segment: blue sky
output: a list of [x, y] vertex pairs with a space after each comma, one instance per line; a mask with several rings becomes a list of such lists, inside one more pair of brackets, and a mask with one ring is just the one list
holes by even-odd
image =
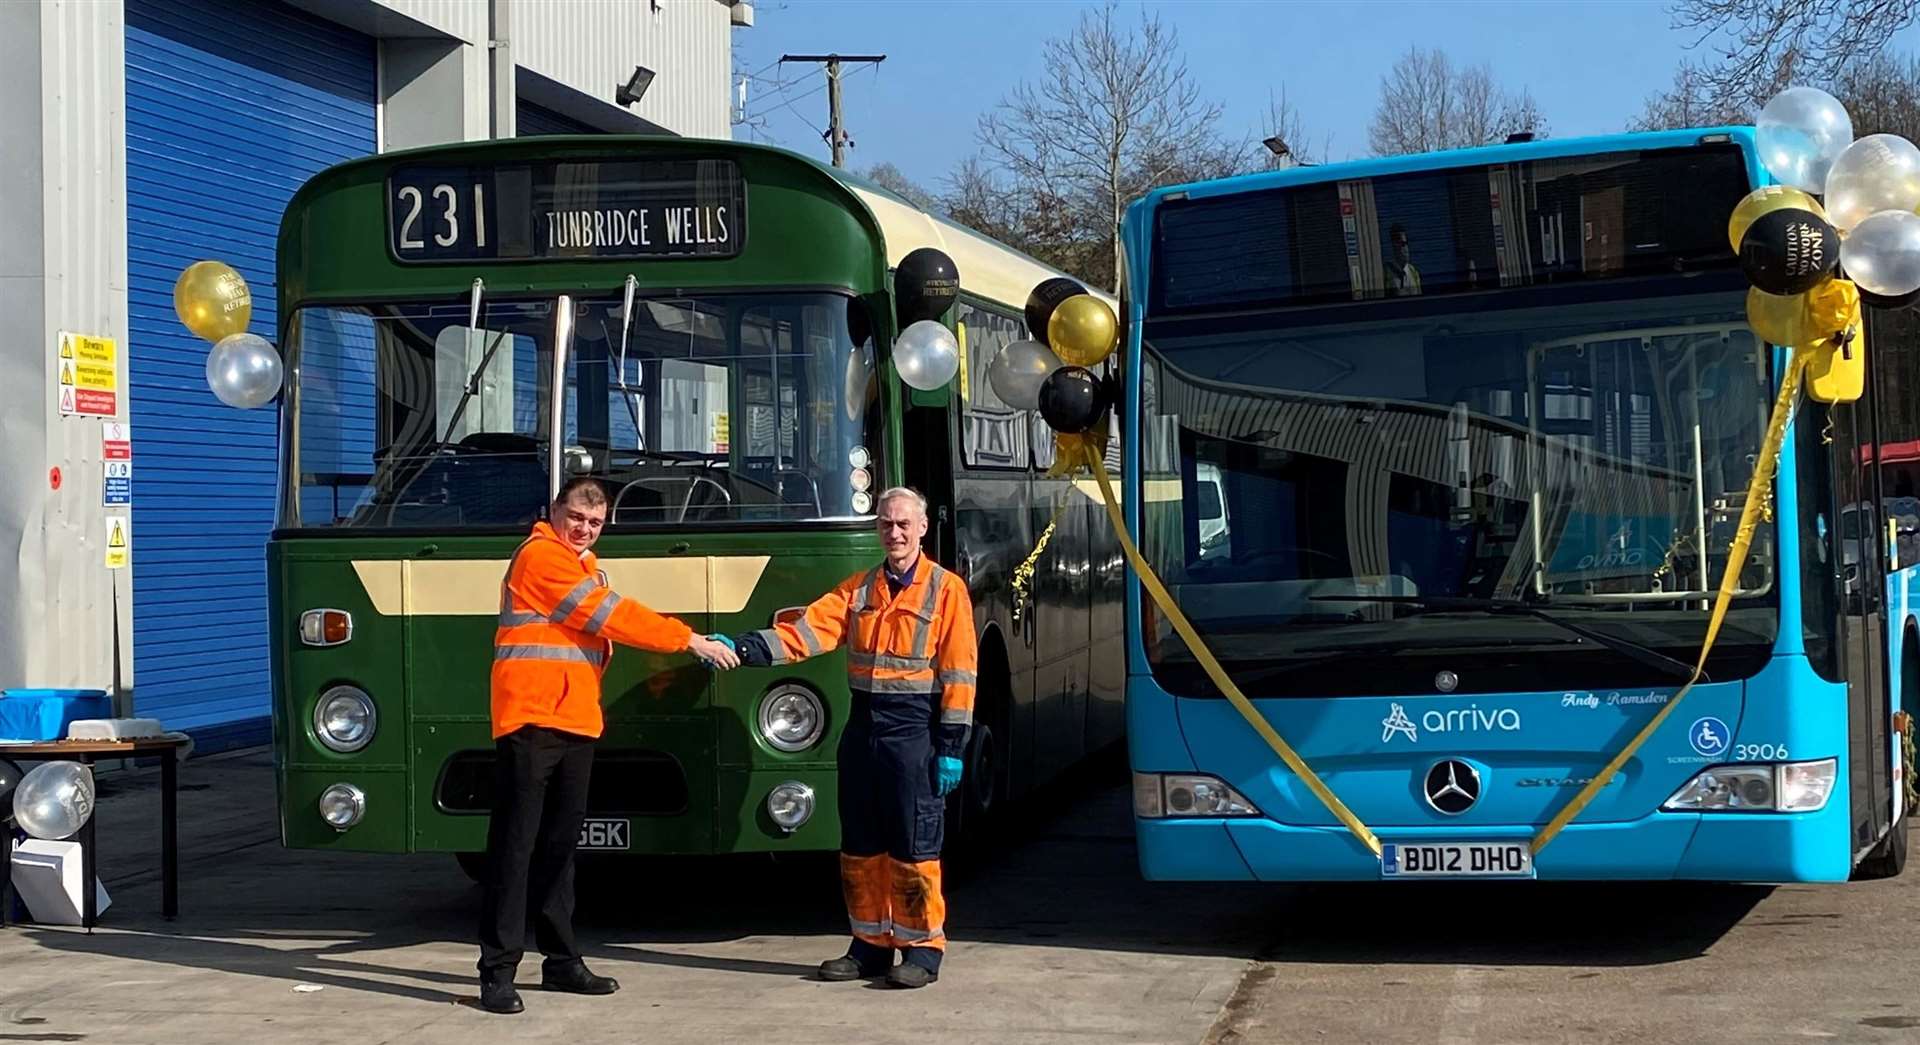
[[[1482, 0], [1475, 2], [1180, 0], [1122, 4], [1126, 15], [1144, 5], [1178, 28], [1191, 75], [1226, 108], [1222, 128], [1236, 135], [1258, 129], [1270, 92], [1284, 88], [1317, 142], [1332, 134], [1331, 159], [1366, 154], [1367, 130], [1382, 75], [1410, 46], [1439, 47], [1460, 64], [1490, 63], [1498, 83], [1531, 90], [1557, 138], [1620, 131], [1641, 109], [1647, 94], [1666, 88], [1693, 35], [1673, 28], [1666, 0]], [[824, 158], [827, 99], [819, 65], [772, 66], [782, 53], [885, 53], [884, 64], [851, 71], [844, 81], [843, 103], [856, 144], [848, 164], [859, 170], [888, 161], [932, 188], [975, 147], [975, 120], [1017, 82], [1042, 74], [1042, 41], [1069, 31], [1088, 4], [1063, 0], [759, 0], [755, 27], [734, 33], [738, 67], [759, 75], [750, 86], [747, 111], [768, 121], [757, 135], [736, 127], [736, 137], [778, 144]]]

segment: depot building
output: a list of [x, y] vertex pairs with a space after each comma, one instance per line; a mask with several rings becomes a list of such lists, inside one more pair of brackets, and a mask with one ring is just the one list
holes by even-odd
[[201, 752], [266, 741], [270, 691], [264, 547], [274, 520], [278, 460], [273, 410], [236, 411], [215, 400], [203, 375], [208, 345], [184, 329], [172, 309], [172, 284], [189, 263], [214, 258], [237, 268], [253, 292], [252, 333], [276, 338], [275, 241], [283, 208], [304, 180], [331, 164], [377, 152], [491, 137], [589, 133], [645, 133], [728, 138], [732, 33], [753, 23], [751, 4], [736, 0], [52, 0], [0, 5], [0, 56], [15, 86], [0, 99], [0, 300], [11, 331], [0, 358], [0, 689], [82, 687], [110, 692], [116, 715], [150, 717], [193, 735]]

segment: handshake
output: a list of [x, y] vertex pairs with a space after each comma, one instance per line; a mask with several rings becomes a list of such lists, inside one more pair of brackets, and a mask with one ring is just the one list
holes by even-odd
[[710, 667], [728, 671], [741, 665], [741, 661], [736, 644], [732, 639], [724, 635], [717, 634], [706, 636], [693, 636], [689, 642], [688, 650]]

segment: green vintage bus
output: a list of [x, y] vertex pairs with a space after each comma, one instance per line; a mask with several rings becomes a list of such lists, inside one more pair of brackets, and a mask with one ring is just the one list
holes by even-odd
[[[1045, 477], [1053, 443], [1042, 421], [999, 402], [984, 377], [994, 351], [1026, 333], [1021, 304], [1051, 269], [875, 187], [790, 152], [736, 143], [637, 137], [550, 137], [436, 147], [357, 160], [317, 174], [291, 201], [279, 237], [278, 325], [287, 366], [280, 513], [268, 549], [281, 836], [288, 847], [471, 854], [483, 849], [492, 780], [487, 671], [506, 562], [565, 475], [602, 479], [612, 506], [598, 554], [614, 588], [709, 633], [762, 629], [881, 556], [871, 522], [875, 494], [902, 482], [928, 493], [934, 518], [929, 550], [970, 582], [981, 636], [981, 687], [967, 782], [955, 799], [960, 830], [1121, 735], [1123, 563], [1083, 484]], [[714, 674], [690, 659], [619, 649], [604, 678], [607, 715], [582, 842], [585, 849], [669, 855], [831, 849], [838, 845], [833, 752], [849, 707], [840, 655], [793, 667]], [[964, 365], [950, 388], [916, 393], [896, 379], [887, 354], [897, 327], [891, 266], [923, 245], [944, 249], [961, 273], [961, 297], [944, 318], [960, 337]], [[1059, 506], [1066, 505], [1031, 587], [1015, 595], [1013, 571]]]

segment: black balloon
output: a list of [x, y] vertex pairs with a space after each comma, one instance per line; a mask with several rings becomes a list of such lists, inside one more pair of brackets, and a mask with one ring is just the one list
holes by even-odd
[[937, 248], [923, 247], [912, 251], [901, 260], [894, 273], [894, 286], [899, 322], [902, 328], [915, 322], [941, 318], [956, 299], [959, 291], [957, 269], [951, 258]]
[[4, 759], [0, 759], [0, 822], [9, 821], [12, 816], [12, 794], [24, 775], [18, 765]]
[[1058, 433], [1084, 433], [1096, 423], [1108, 407], [1107, 393], [1099, 379], [1086, 369], [1078, 366], [1063, 366], [1048, 376], [1041, 385], [1038, 398], [1039, 411], [1048, 425]]
[[1839, 262], [1840, 237], [1834, 227], [1817, 214], [1796, 208], [1782, 208], [1763, 215], [1752, 223], [1740, 242], [1740, 263], [1752, 284], [1764, 292], [1784, 296], [1802, 293], [1818, 285], [1833, 273]]
[[1068, 298], [1087, 293], [1086, 288], [1074, 280], [1064, 277], [1053, 277], [1038, 284], [1030, 294], [1025, 305], [1024, 314], [1030, 339], [1048, 345], [1048, 323], [1056, 307]]

